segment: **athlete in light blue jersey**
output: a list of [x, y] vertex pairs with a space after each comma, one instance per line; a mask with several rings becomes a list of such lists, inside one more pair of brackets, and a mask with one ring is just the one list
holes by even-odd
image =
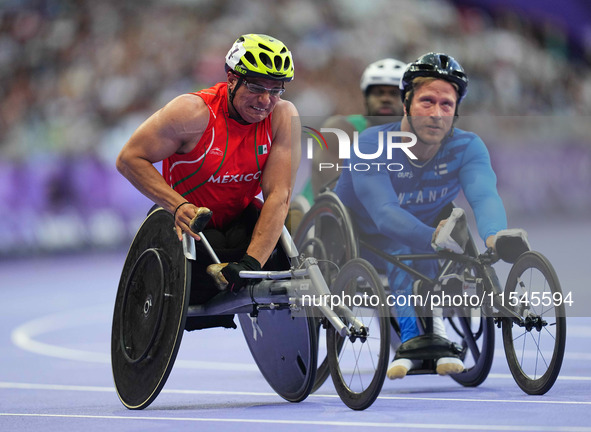
[[[349, 209], [361, 234], [370, 238], [373, 245], [391, 254], [433, 252], [432, 242], [445, 220], [440, 221], [442, 212], [457, 196], [462, 189], [475, 214], [479, 233], [487, 246], [494, 247], [494, 235], [507, 226], [505, 210], [496, 189], [496, 177], [492, 169], [488, 152], [482, 140], [476, 135], [453, 127], [460, 102], [466, 93], [468, 80], [461, 66], [450, 56], [438, 53], [428, 53], [406, 67], [400, 86], [405, 113], [402, 121], [369, 128], [360, 135], [358, 153], [351, 149], [350, 169], [343, 169], [335, 191]], [[390, 287], [395, 295], [411, 295], [414, 280], [411, 275], [391, 264], [380, 262], [375, 263], [386, 265]], [[417, 143], [408, 149], [418, 159], [412, 159], [403, 149], [393, 149], [389, 159], [386, 148], [387, 132], [412, 132], [417, 138]], [[397, 307], [403, 343], [420, 335], [413, 306]], [[452, 355], [437, 360], [437, 372], [443, 375], [461, 372], [464, 367], [460, 359]], [[388, 378], [403, 378], [410, 368], [417, 366], [413, 361], [397, 356], [388, 370]], [[437, 260], [408, 263], [418, 270], [434, 278], [437, 274]], [[434, 317], [434, 333], [446, 338], [445, 330], [440, 317]], [[361, 158], [357, 153], [364, 155], [377, 154], [375, 159]], [[380, 134], [383, 145], [380, 153]]]
[[[431, 243], [437, 216], [456, 198], [461, 188], [475, 213], [479, 234], [485, 239], [506, 227], [504, 208], [496, 190], [496, 177], [491, 167], [488, 151], [480, 138], [473, 133], [454, 128], [452, 135], [444, 139], [438, 152], [429, 160], [420, 162], [409, 159], [402, 150], [396, 149], [392, 152], [392, 158], [388, 160], [386, 149], [376, 159], [366, 160], [352, 153], [350, 161], [345, 164], [352, 169], [344, 169], [335, 190], [345, 205], [351, 209], [357, 223], [365, 234], [383, 236], [389, 244], [399, 243], [416, 252], [432, 252]], [[368, 128], [361, 134], [359, 140], [359, 150], [366, 155], [378, 153], [379, 134], [385, 138], [388, 131], [400, 131], [401, 122]]]

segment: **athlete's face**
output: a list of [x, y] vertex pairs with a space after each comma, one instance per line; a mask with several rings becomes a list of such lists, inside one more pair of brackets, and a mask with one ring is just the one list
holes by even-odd
[[[234, 97], [233, 102], [233, 107], [229, 106], [230, 112], [234, 108], [242, 118], [249, 123], [254, 123], [262, 121], [270, 114], [281, 97], [283, 86], [282, 82], [275, 80], [259, 78], [248, 78], [243, 80]], [[238, 77], [229, 73], [229, 91], [233, 90], [238, 82]]]
[[449, 132], [453, 124], [457, 98], [457, 93], [454, 87], [448, 82], [444, 80], [433, 80], [415, 89], [413, 98], [410, 107], [410, 113], [405, 113], [411, 116], [412, 126], [414, 127], [418, 140], [427, 145], [439, 145]]
[[400, 92], [397, 87], [388, 85], [374, 85], [369, 87], [366, 99], [367, 111], [367, 116], [400, 116], [403, 114], [402, 105], [400, 97]]

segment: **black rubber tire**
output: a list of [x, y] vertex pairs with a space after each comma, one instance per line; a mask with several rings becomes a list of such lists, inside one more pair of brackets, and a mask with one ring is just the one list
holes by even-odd
[[[492, 365], [494, 357], [495, 335], [495, 329], [493, 317], [485, 317], [481, 315], [478, 329], [474, 329], [472, 325], [469, 317], [448, 317], [447, 319], [454, 330], [461, 339], [460, 343], [464, 349], [464, 355], [461, 357], [465, 364], [469, 362], [466, 358], [470, 357], [473, 364], [465, 369], [462, 373], [449, 375], [458, 383], [466, 387], [476, 387], [483, 383], [489, 375]], [[479, 252], [473, 237], [470, 232], [469, 240], [466, 246], [466, 253], [473, 257], [478, 256]]]
[[151, 404], [163, 388], [175, 362], [184, 331], [190, 293], [191, 268], [184, 256], [182, 247], [173, 229], [174, 223], [172, 214], [158, 207], [146, 219], [138, 231], [129, 250], [119, 283], [113, 315], [111, 341], [111, 364], [116, 391], [122, 403], [129, 409], [143, 409]]
[[[351, 307], [355, 317], [361, 321], [367, 331], [367, 336], [354, 339], [348, 337], [342, 338], [331, 325], [327, 330], [327, 357], [334, 386], [342, 401], [350, 408], [356, 410], [363, 410], [371, 406], [379, 394], [383, 385], [389, 361], [390, 341], [390, 316], [382, 283], [374, 267], [364, 259], [356, 258], [345, 264], [339, 273], [331, 291], [333, 295], [345, 294], [357, 299], [369, 298], [371, 307]], [[352, 357], [352, 363], [348, 360]]]
[[[511, 304], [511, 298], [517, 298], [524, 299], [523, 293], [527, 293], [529, 300], [533, 299], [532, 293], [542, 294], [548, 292], [552, 300], [552, 304], [547, 307], [530, 305], [529, 311], [523, 309], [525, 304], [520, 302], [514, 309], [523, 317], [528, 316], [535, 319], [540, 318], [545, 322], [540, 329], [534, 328], [528, 329], [514, 324], [511, 318], [503, 318], [502, 323], [503, 342], [507, 361], [511, 372], [516, 382], [525, 393], [532, 395], [543, 395], [554, 385], [560, 371], [564, 355], [566, 340], [566, 318], [561, 287], [557, 276], [550, 262], [541, 254], [537, 252], [526, 252], [520, 256], [510, 270], [504, 292], [505, 305]], [[532, 366], [525, 355], [528, 340], [535, 349], [535, 359]], [[511, 297], [511, 292], [517, 292], [517, 296]]]
[[[453, 323], [453, 327], [461, 338], [461, 344], [464, 349], [462, 359], [466, 365], [468, 355], [474, 363], [459, 374], [452, 374], [450, 377], [460, 384], [466, 387], [475, 387], [483, 383], [486, 379], [491, 369], [494, 356], [495, 334], [495, 330], [493, 318], [489, 317], [481, 317], [479, 324], [478, 329], [473, 328], [470, 323], [471, 317], [449, 317], [446, 319]], [[482, 343], [478, 347], [478, 341]]]
[[[316, 258], [329, 288], [334, 281], [338, 273], [339, 268], [358, 255], [358, 247], [352, 229], [352, 224], [347, 211], [334, 192], [328, 191], [318, 196], [315, 203], [301, 221], [293, 239], [299, 252], [307, 256]], [[319, 348], [318, 367], [312, 392], [316, 392], [324, 383], [330, 374], [330, 370], [325, 352]], [[318, 341], [323, 340], [324, 332], [322, 322], [317, 319]]]

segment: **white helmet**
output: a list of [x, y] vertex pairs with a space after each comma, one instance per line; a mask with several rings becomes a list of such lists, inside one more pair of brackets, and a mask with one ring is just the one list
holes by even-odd
[[408, 64], [392, 58], [386, 58], [370, 64], [365, 70], [362, 75], [360, 83], [360, 87], [363, 92], [366, 93], [369, 86], [374, 85], [389, 85], [398, 87], [404, 72]]

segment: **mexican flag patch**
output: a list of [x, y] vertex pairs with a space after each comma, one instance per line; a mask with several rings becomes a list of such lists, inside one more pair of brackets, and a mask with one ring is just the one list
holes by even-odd
[[262, 145], [260, 145], [258, 146], [258, 150], [257, 154], [259, 155], [263, 155], [268, 153], [268, 145], [266, 144]]

